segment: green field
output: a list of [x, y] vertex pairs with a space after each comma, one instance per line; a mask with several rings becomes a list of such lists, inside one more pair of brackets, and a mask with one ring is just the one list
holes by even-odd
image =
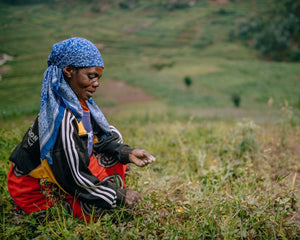
[[[300, 63], [278, 62], [261, 59], [258, 53], [238, 40], [230, 40], [228, 33], [241, 21], [266, 10], [274, 1], [213, 1], [197, 0], [194, 6], [181, 9], [170, 9], [165, 3], [170, 1], [153, 1], [139, 0], [129, 9], [122, 9], [118, 3], [127, 1], [59, 1], [55, 3], [11, 6], [0, 1], [0, 59], [3, 52], [14, 58], [0, 67], [0, 183], [1, 239], [236, 239], [299, 239], [300, 231], [299, 199], [300, 183], [299, 177], [300, 135], [299, 119], [300, 99]], [[137, 148], [145, 148], [158, 159], [155, 163], [143, 169], [134, 168], [128, 178], [127, 187], [140, 191], [145, 197], [144, 202], [135, 209], [120, 208], [106, 213], [105, 217], [97, 222], [88, 224], [72, 218], [58, 207], [54, 209], [56, 218], [40, 225], [33, 216], [15, 217], [12, 212], [12, 204], [6, 186], [6, 177], [9, 166], [9, 156], [39, 111], [40, 90], [43, 74], [47, 66], [47, 58], [54, 43], [73, 36], [85, 37], [99, 46], [104, 60], [103, 91], [99, 90], [95, 100], [105, 113], [109, 121], [122, 132], [125, 142]], [[151, 97], [152, 101], [143, 102], [143, 96], [135, 101], [129, 102], [125, 94], [135, 95], [129, 90], [134, 87]], [[126, 83], [120, 91], [121, 99], [105, 88], [111, 82]], [[241, 106], [237, 109], [230, 98], [237, 93], [241, 99]], [[190, 77], [192, 83], [190, 87], [184, 84], [184, 77]]]

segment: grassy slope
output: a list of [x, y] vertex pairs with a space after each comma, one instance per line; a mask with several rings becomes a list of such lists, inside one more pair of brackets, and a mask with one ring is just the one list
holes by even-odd
[[[145, 198], [143, 204], [132, 210], [121, 208], [107, 213], [101, 221], [89, 224], [79, 222], [58, 209], [55, 213], [55, 221], [47, 221], [45, 226], [37, 224], [33, 217], [23, 216], [16, 218], [11, 212], [11, 203], [4, 183], [8, 166], [7, 161], [1, 161], [1, 202], [2, 217], [0, 233], [4, 239], [55, 239], [59, 238], [64, 239], [181, 239], [296, 239], [299, 232], [299, 216], [296, 203], [297, 175], [299, 156], [299, 127], [293, 126], [286, 120], [279, 125], [261, 125], [259, 129], [252, 121], [237, 124], [230, 122], [189, 120], [179, 119], [173, 123], [174, 116], [150, 116], [143, 118], [134, 117], [126, 120], [115, 119], [126, 140], [130, 145], [147, 149], [157, 157], [157, 162], [151, 166], [141, 169], [134, 167], [131, 174], [127, 178], [127, 186], [141, 192]], [[1, 156], [8, 157], [13, 147], [18, 143], [30, 120], [21, 123], [11, 123], [12, 131], [1, 130], [0, 141]]]
[[[287, 99], [292, 106], [297, 106], [299, 99], [299, 65], [290, 63], [276, 63], [257, 60], [253, 52], [238, 43], [229, 42], [226, 35], [234, 21], [249, 16], [249, 9], [253, 12], [267, 8], [266, 2], [259, 1], [254, 5], [247, 1], [222, 6], [228, 14], [220, 14], [220, 6], [211, 6], [202, 1], [193, 8], [171, 12], [148, 1], [142, 1], [135, 9], [123, 10], [114, 7], [103, 13], [91, 12], [93, 5], [76, 3], [68, 7], [62, 4], [54, 6], [37, 5], [17, 7], [0, 5], [1, 30], [0, 50], [15, 57], [14, 61], [7, 63], [11, 68], [0, 83], [0, 118], [0, 129], [1, 224], [0, 238], [54, 238], [58, 236], [67, 239], [81, 238], [90, 239], [104, 238], [153, 239], [171, 238], [194, 239], [220, 238], [225, 239], [258, 238], [265, 239], [279, 238], [295, 239], [299, 231], [295, 190], [299, 189], [299, 152], [298, 147], [300, 130], [292, 115], [285, 114], [279, 123], [262, 125], [256, 131], [251, 121], [238, 124], [232, 121], [209, 121], [201, 119], [203, 108], [215, 108], [231, 116], [236, 113], [231, 108], [230, 95], [234, 92], [242, 93], [242, 111], [248, 112], [257, 111], [261, 115], [277, 113], [280, 105]], [[16, 220], [11, 212], [11, 203], [5, 184], [6, 175], [9, 166], [8, 157], [32, 121], [32, 113], [38, 112], [41, 77], [46, 65], [46, 59], [54, 42], [76, 35], [88, 38], [94, 42], [105, 44], [102, 52], [105, 62], [104, 82], [110, 79], [122, 80], [142, 88], [159, 100], [153, 104], [139, 104], [122, 106], [123, 111], [109, 116], [110, 122], [118, 126], [128, 144], [147, 149], [157, 157], [158, 161], [152, 166], [145, 169], [135, 169], [128, 179], [128, 187], [141, 191], [145, 197], [144, 205], [134, 210], [120, 209], [108, 213], [103, 220], [93, 224], [80, 223], [58, 211], [56, 221], [48, 222], [45, 227], [36, 225], [35, 220], [26, 216]], [[186, 89], [182, 80], [187, 75], [193, 79], [192, 89]], [[269, 97], [274, 97], [274, 108], [266, 110]], [[215, 41], [204, 48], [194, 47], [203, 44], [207, 39]], [[97, 96], [97, 103], [106, 105], [101, 96]], [[170, 66], [158, 71], [155, 67], [162, 65]], [[11, 116], [20, 116], [13, 120]]]
[[[47, 7], [43, 5], [12, 7], [7, 6], [1, 8], [1, 43], [0, 52], [5, 52], [15, 57], [14, 61], [7, 64], [12, 67], [10, 72], [4, 76], [0, 84], [0, 108], [1, 116], [11, 116], [22, 109], [26, 112], [38, 111], [39, 95], [42, 74], [46, 66], [46, 59], [54, 42], [73, 36], [82, 36], [88, 38], [97, 43], [102, 43], [105, 47], [102, 52], [106, 67], [104, 80], [112, 78], [128, 82], [143, 88], [152, 95], [165, 102], [173, 105], [193, 108], [198, 107], [232, 107], [230, 97], [232, 93], [240, 93], [242, 100], [242, 107], [249, 109], [266, 109], [268, 99], [272, 97], [277, 108], [286, 100], [294, 107], [298, 107], [300, 93], [298, 88], [300, 71], [298, 64], [264, 62], [255, 59], [253, 54], [241, 44], [229, 42], [227, 38], [227, 34], [236, 20], [249, 16], [249, 8], [254, 10], [267, 8], [266, 4], [252, 5], [246, 1], [238, 4], [230, 4], [222, 7], [226, 13], [221, 14], [221, 7], [211, 6], [205, 3], [199, 3], [193, 8], [170, 12], [163, 8], [147, 2], [139, 4], [135, 9], [125, 11], [114, 7], [103, 13], [93, 13], [91, 5], [82, 5], [75, 3], [75, 7], [59, 6]], [[192, 89], [188, 90], [183, 83], [184, 76], [190, 76], [193, 82]], [[192, 47], [198, 45], [208, 38], [214, 42], [204, 48]], [[158, 71], [154, 66], [164, 65], [170, 66]]]

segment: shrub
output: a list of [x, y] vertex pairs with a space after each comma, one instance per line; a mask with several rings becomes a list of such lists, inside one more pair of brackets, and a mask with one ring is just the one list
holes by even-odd
[[292, 50], [291, 53], [290, 58], [291, 56], [292, 61], [300, 61], [300, 50]]
[[229, 15], [234, 13], [234, 11], [230, 11], [223, 8], [221, 8], [216, 12], [220, 15]]
[[135, 7], [138, 2], [138, 0], [124, 0], [120, 2], [119, 3], [119, 7], [122, 9], [131, 9]]
[[125, 2], [120, 2], [119, 5], [120, 8], [124, 9], [128, 9], [129, 7], [127, 3]]
[[192, 85], [192, 81], [190, 77], [188, 76], [187, 75], [184, 79], [184, 82], [187, 87], [190, 87]]
[[238, 33], [238, 38], [243, 40], [244, 39], [248, 39], [251, 35], [251, 29], [250, 25], [248, 21], [240, 21], [238, 24], [238, 28], [237, 35]]
[[185, 2], [175, 2], [174, 4], [170, 5], [170, 6], [169, 10], [180, 9], [184, 9], [189, 7], [189, 4]]
[[96, 13], [100, 13], [101, 11], [101, 9], [96, 5], [95, 5], [91, 7], [90, 10], [91, 12]]
[[[291, 61], [300, 61], [300, 43], [300, 4], [296, 3], [291, 0], [286, 0], [284, 1], [274, 1], [278, 2], [278, 6], [272, 8], [267, 12], [257, 16], [249, 20], [240, 21], [237, 26], [237, 38], [245, 42], [252, 47], [260, 52], [262, 56], [278, 61], [286, 60]], [[232, 40], [233, 30], [229, 36], [229, 40]]]
[[152, 67], [159, 71], [165, 68], [169, 68], [173, 66], [174, 64], [174, 62], [170, 62], [166, 63], [156, 63], [152, 65]]
[[161, 4], [163, 7], [168, 9], [169, 11], [178, 10], [184, 9], [192, 6], [194, 4], [192, 3], [188, 0], [165, 0], [167, 1], [163, 1]]
[[235, 93], [231, 95], [231, 99], [235, 107], [239, 107], [240, 106], [241, 98], [239, 94], [238, 94]]
[[213, 43], [213, 37], [209, 35], [205, 35], [201, 37], [200, 40], [194, 43], [193, 42], [193, 47], [199, 48], [203, 48]]

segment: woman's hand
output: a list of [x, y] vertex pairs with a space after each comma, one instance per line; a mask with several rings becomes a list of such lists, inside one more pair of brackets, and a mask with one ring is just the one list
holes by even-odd
[[133, 149], [131, 153], [129, 154], [129, 158], [130, 162], [131, 162], [140, 167], [143, 167], [155, 161], [155, 157], [154, 157], [146, 151], [142, 149]]
[[143, 199], [142, 195], [137, 192], [133, 190], [127, 189], [125, 200], [125, 205], [128, 207], [133, 207], [142, 201]]

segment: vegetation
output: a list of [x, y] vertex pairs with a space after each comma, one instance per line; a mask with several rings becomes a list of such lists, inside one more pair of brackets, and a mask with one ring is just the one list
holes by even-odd
[[[160, 1], [151, 3], [147, 1], [139, 1], [133, 9], [124, 10], [109, 1], [99, 6], [94, 2], [89, 4], [77, 2], [71, 6], [64, 1], [54, 4], [42, 4], [15, 6], [1, 4], [1, 26], [0, 53], [6, 53], [14, 57], [14, 61], [6, 63], [11, 70], [3, 74], [3, 79], [0, 83], [0, 118], [10, 119], [16, 116], [29, 115], [38, 112], [39, 106], [40, 85], [43, 72], [46, 67], [46, 60], [53, 43], [72, 36], [81, 36], [90, 39], [101, 46], [106, 68], [103, 80], [110, 79], [125, 81], [133, 85], [141, 87], [153, 96], [168, 104], [186, 108], [202, 107], [207, 108], [220, 108], [232, 106], [231, 97], [232, 93], [239, 93], [243, 101], [243, 108], [248, 109], [268, 109], [267, 103], [270, 98], [274, 99], [273, 107], [278, 109], [286, 99], [292, 107], [299, 108], [299, 101], [300, 91], [298, 87], [300, 71], [297, 63], [286, 63], [266, 62], [255, 59], [255, 54], [245, 46], [237, 42], [227, 41], [227, 34], [234, 22], [249, 15], [248, 9], [266, 9], [271, 5], [259, 2], [256, 6], [247, 1], [229, 4], [221, 7], [209, 5], [206, 1], [199, 1], [194, 7], [190, 7], [183, 10], [169, 11]], [[193, 81], [193, 90], [188, 92], [181, 80], [188, 75]], [[194, 46], [205, 38], [212, 38], [212, 43], [201, 48]], [[99, 12], [90, 11], [97, 6]], [[13, 88], [13, 95], [9, 90]]]
[[239, 107], [241, 102], [241, 98], [239, 94], [235, 93], [233, 93], [231, 97], [231, 99], [235, 107]]
[[300, 38], [300, 5], [299, 1], [287, 0], [273, 2], [276, 3], [262, 13], [261, 12], [257, 14], [248, 21], [244, 20], [239, 22], [238, 27], [237, 35], [240, 39], [247, 40], [253, 48], [259, 50], [263, 57], [279, 61], [285, 60], [294, 61], [300, 61], [300, 44], [299, 46]]
[[[279, 3], [275, 0], [257, 1], [230, 1], [225, 5], [218, 5], [218, 1], [145, 1], [78, 1], [34, 1], [29, 5], [19, 5], [19, 1], [6, 1], [0, 1], [0, 52], [13, 56], [13, 60], [0, 67], [2, 78], [0, 82], [0, 235], [2, 239], [299, 239], [300, 232], [299, 199], [299, 137], [300, 133], [299, 122], [300, 94], [299, 83], [300, 69], [298, 63], [264, 61], [243, 43], [235, 39], [235, 31], [231, 32], [232, 38], [228, 39], [228, 32], [243, 19], [252, 19], [253, 13], [264, 11]], [[140, 191], [146, 199], [134, 209], [121, 208], [105, 212], [105, 216], [99, 221], [90, 223], [81, 222], [67, 215], [61, 206], [51, 209], [54, 218], [42, 222], [34, 215], [15, 216], [12, 211], [12, 203], [6, 185], [6, 178], [10, 163], [8, 159], [13, 149], [20, 140], [39, 110], [39, 99], [42, 75], [47, 65], [47, 57], [54, 42], [73, 36], [79, 36], [91, 39], [101, 50], [105, 64], [103, 85], [111, 80], [121, 81], [143, 89], [157, 100], [149, 103], [122, 104], [101, 94], [95, 95], [95, 101], [102, 107], [110, 122], [122, 132], [125, 142], [132, 146], [145, 148], [158, 159], [154, 164], [143, 169], [133, 168], [127, 179], [127, 187]], [[239, 108], [233, 107], [233, 97], [238, 92]], [[192, 80], [190, 88], [186, 87], [186, 77]]]
[[189, 76], [185, 76], [187, 77], [184, 77], [184, 82], [187, 87], [190, 87], [192, 85], [192, 81], [190, 77]]
[[[166, 115], [134, 118], [119, 122], [118, 126], [128, 143], [134, 146], [149, 149], [157, 158], [157, 162], [151, 166], [142, 169], [134, 168], [127, 178], [127, 186], [142, 192], [145, 198], [142, 204], [134, 209], [119, 208], [109, 212], [100, 220], [94, 223], [84, 223], [70, 217], [58, 206], [54, 213], [55, 219], [39, 225], [33, 216], [14, 217], [11, 211], [11, 202], [5, 184], [1, 184], [1, 204], [2, 214], [1, 229], [2, 239], [166, 239], [288, 239], [297, 239], [300, 229], [295, 220], [299, 219], [296, 202], [296, 174], [299, 152], [298, 147], [300, 130], [299, 126], [292, 125], [286, 117], [282, 119], [285, 129], [279, 123], [275, 126], [280, 132], [274, 131], [274, 126], [267, 125], [256, 126], [251, 120], [238, 123], [189, 119], [179, 116], [175, 122]], [[30, 121], [26, 120], [21, 128], [1, 131], [1, 156], [7, 159], [12, 149], [19, 141]], [[5, 182], [8, 165], [7, 161], [1, 161], [1, 182]]]

